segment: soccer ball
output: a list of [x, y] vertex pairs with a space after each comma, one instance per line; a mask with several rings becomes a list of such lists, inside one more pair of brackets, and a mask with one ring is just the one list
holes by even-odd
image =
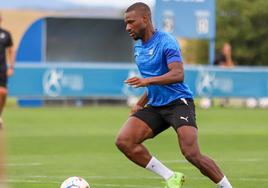
[[61, 185], [60, 188], [90, 188], [89, 184], [83, 179], [84, 178], [73, 176], [75, 177], [70, 177], [65, 180]]
[[268, 108], [268, 98], [266, 97], [264, 98], [260, 98], [259, 100], [259, 104], [260, 108]]
[[200, 101], [199, 106], [204, 109], [207, 109], [211, 107], [212, 106], [212, 102], [210, 98], [201, 98]]
[[246, 99], [246, 107], [251, 108], [256, 108], [258, 105], [258, 101], [254, 98], [250, 98]]

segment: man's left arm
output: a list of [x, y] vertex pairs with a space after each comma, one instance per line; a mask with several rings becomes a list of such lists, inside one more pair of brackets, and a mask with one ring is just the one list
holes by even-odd
[[160, 76], [145, 78], [134, 77], [129, 79], [125, 81], [126, 83], [135, 87], [144, 87], [150, 85], [162, 85], [176, 83], [183, 82], [184, 78], [184, 74], [183, 63], [179, 62], [173, 62], [168, 64], [169, 71], [166, 73]]
[[178, 62], [173, 62], [168, 64], [169, 71], [167, 73], [160, 76], [153, 77], [147, 78], [148, 85], [163, 85], [167, 84], [178, 83], [183, 82], [184, 78], [184, 75], [183, 64]]

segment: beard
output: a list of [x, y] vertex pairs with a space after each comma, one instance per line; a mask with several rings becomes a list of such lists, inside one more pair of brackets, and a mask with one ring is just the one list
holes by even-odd
[[144, 37], [145, 33], [145, 30], [147, 29], [143, 28], [141, 29], [137, 32], [133, 33], [133, 36], [132, 37], [135, 41], [141, 39], [141, 41]]

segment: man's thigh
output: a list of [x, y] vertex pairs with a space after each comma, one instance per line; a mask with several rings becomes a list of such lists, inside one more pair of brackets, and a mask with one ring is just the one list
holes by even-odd
[[171, 126], [162, 118], [162, 117], [158, 111], [150, 107], [146, 107], [142, 109], [133, 114], [132, 117], [135, 117], [139, 119], [145, 123], [152, 131], [153, 133], [153, 137], [157, 135], [165, 130]]
[[178, 100], [178, 101], [170, 106], [167, 107], [162, 110], [161, 113], [162, 116], [165, 120], [167, 122], [176, 130], [180, 127], [185, 126], [190, 126], [196, 128], [197, 128], [196, 122], [195, 107], [194, 102], [191, 100], [185, 101], [187, 100]]
[[177, 131], [178, 139], [181, 151], [186, 157], [189, 156], [198, 156], [200, 155], [200, 151], [198, 141], [198, 131], [195, 127], [189, 126], [182, 126], [177, 129]]
[[128, 118], [128, 119], [120, 130], [118, 135], [117, 139], [132, 143], [141, 143], [145, 140], [149, 138], [153, 137], [153, 133], [149, 126], [146, 123], [139, 119], [135, 117], [132, 116]]

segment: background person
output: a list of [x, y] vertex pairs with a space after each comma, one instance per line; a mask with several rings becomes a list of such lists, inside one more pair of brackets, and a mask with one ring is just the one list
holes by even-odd
[[11, 35], [9, 32], [1, 27], [2, 20], [2, 16], [0, 12], [0, 127], [4, 126], [3, 125], [2, 115], [3, 109], [5, 105], [7, 94], [7, 77], [12, 75], [14, 71], [15, 57], [15, 52], [13, 48], [13, 43]]
[[230, 43], [225, 42], [227, 43], [224, 43], [222, 49], [221, 48], [221, 53], [217, 54], [215, 59], [214, 61], [214, 65], [220, 66], [223, 67], [234, 67], [234, 63], [232, 59], [232, 48], [230, 44]]
[[[3, 126], [2, 113], [6, 101], [7, 93], [7, 76], [11, 76], [12, 75], [14, 70], [15, 56], [15, 51], [14, 53], [12, 38], [10, 33], [1, 27], [2, 19], [2, 15], [0, 11], [0, 128], [1, 130]], [[6, 186], [5, 169], [5, 145], [4, 141], [5, 141], [4, 131], [0, 130], [0, 186], [1, 188], [5, 188]], [[8, 64], [9, 66], [6, 65]]]
[[[234, 67], [234, 63], [232, 59], [232, 47], [229, 42], [225, 42], [222, 47], [221, 51], [222, 52], [217, 55], [216, 56], [214, 63], [214, 65], [216, 65], [222, 68], [232, 68]], [[229, 105], [230, 101], [229, 98], [224, 97], [219, 101], [220, 105], [220, 106], [224, 107], [228, 105]]]

